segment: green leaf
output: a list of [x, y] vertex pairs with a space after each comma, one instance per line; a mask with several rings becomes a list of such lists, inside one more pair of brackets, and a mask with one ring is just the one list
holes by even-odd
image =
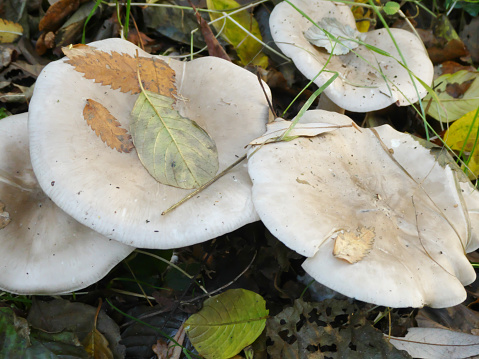
[[213, 140], [197, 123], [180, 115], [177, 111], [173, 109], [174, 99], [148, 91], [144, 91], [140, 95], [134, 106], [132, 113], [133, 119], [130, 125], [130, 132], [141, 162], [151, 175], [160, 183], [185, 189], [197, 188], [215, 176], [219, 167], [218, 156], [216, 146]]
[[[249, 34], [242, 29], [230, 19], [223, 19], [213, 23], [216, 31], [221, 32], [221, 37], [234, 47], [243, 65], [247, 65], [251, 64], [260, 66], [264, 68], [268, 67], [268, 57], [261, 52], [263, 45], [251, 36], [251, 34], [262, 42], [262, 38], [258, 23], [251, 14], [246, 11], [242, 11], [231, 15], [231, 18], [238, 23], [249, 32]], [[226, 10], [238, 9], [241, 5], [233, 0], [207, 0], [207, 7], [211, 10], [218, 10], [222, 11]], [[209, 13], [212, 21], [224, 15], [220, 13]]]
[[265, 307], [266, 305], [264, 299], [259, 295], [253, 292], [242, 289], [232, 289], [221, 294], [205, 300], [201, 311], [191, 316], [185, 323], [185, 329], [188, 334], [190, 340], [200, 355], [208, 359], [222, 359], [230, 358], [237, 354], [247, 346], [254, 342], [264, 329], [267, 317], [269, 312]]
[[392, 15], [396, 14], [399, 10], [400, 8], [400, 4], [397, 3], [392, 1], [390, 1], [386, 3], [383, 8], [384, 12], [388, 15]]
[[431, 102], [427, 114], [442, 122], [451, 122], [460, 118], [469, 112], [475, 109], [479, 106], [479, 80], [477, 80], [479, 72], [471, 72], [464, 69], [453, 74], [446, 74], [441, 76], [434, 81], [434, 89], [442, 104], [437, 103], [429, 94], [422, 100], [427, 107], [430, 100]]
[[444, 136], [445, 143], [453, 150], [458, 151], [462, 154], [464, 151], [470, 153], [470, 154], [466, 162], [469, 170], [473, 173], [467, 173], [472, 180], [479, 175], [479, 140], [479, 116], [478, 109], [474, 109], [453, 123], [446, 132]]

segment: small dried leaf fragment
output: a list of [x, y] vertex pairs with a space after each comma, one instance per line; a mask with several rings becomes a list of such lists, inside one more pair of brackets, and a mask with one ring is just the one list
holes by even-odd
[[1, 200], [0, 202], [0, 229], [2, 229], [6, 227], [11, 221], [11, 219], [8, 212], [5, 211], [5, 205]]
[[117, 119], [101, 104], [91, 99], [88, 99], [83, 111], [83, 115], [89, 126], [95, 131], [96, 135], [100, 137], [102, 141], [106, 143], [110, 148], [115, 149], [119, 152], [129, 153], [134, 147], [132, 140], [126, 129], [120, 127], [121, 125]]
[[130, 92], [136, 94], [142, 92], [138, 81], [137, 68], [139, 68], [140, 77], [144, 88], [149, 91], [173, 98], [176, 94], [175, 77], [175, 71], [169, 67], [167, 63], [158, 58], [134, 57], [116, 52], [109, 53], [97, 50], [87, 45], [78, 45], [71, 47], [62, 47], [63, 53], [71, 60], [65, 61], [75, 68], [75, 70], [84, 74], [85, 78], [89, 79], [93, 79], [104, 86], [109, 85], [113, 89], [120, 89], [121, 92]]
[[14, 42], [17, 38], [23, 34], [23, 28], [20, 24], [0, 18], [0, 43], [10, 43]]
[[370, 251], [374, 242], [375, 233], [373, 228], [361, 227], [357, 229], [357, 233], [349, 232], [340, 233], [336, 238], [333, 251], [333, 255], [337, 258], [342, 259], [352, 264], [358, 262], [364, 258]]

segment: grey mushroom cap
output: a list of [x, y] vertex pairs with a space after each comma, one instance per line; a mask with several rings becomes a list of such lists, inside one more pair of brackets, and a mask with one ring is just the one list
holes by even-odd
[[[331, 56], [326, 50], [314, 46], [303, 35], [313, 24], [287, 2], [282, 2], [273, 9], [270, 19], [270, 26], [273, 39], [284, 54], [291, 58], [298, 70], [309, 79], [313, 79], [325, 67], [328, 72], [323, 71], [314, 82], [320, 87], [337, 72], [340, 76], [323, 92], [337, 105], [347, 110], [355, 112], [366, 112], [381, 109], [395, 103], [401, 106], [414, 103], [427, 94], [427, 90], [416, 79], [413, 83], [408, 71], [397, 62], [402, 62], [400, 54], [386, 29], [374, 30], [363, 34], [364, 42], [390, 54], [392, 57], [385, 56], [373, 51], [362, 44], [347, 54]], [[433, 66], [420, 39], [408, 31], [391, 28], [390, 31], [407, 62], [406, 67], [429, 86], [433, 82]], [[290, 0], [295, 5], [316, 22], [326, 18], [333, 18], [356, 29], [355, 20], [348, 6], [344, 4], [322, 0]]]
[[0, 164], [0, 199], [2, 203], [3, 219], [8, 218], [10, 222], [0, 229], [0, 289], [17, 294], [60, 294], [78, 290], [96, 282], [102, 278], [117, 264], [132, 252], [134, 248], [109, 239], [79, 223], [56, 206], [41, 189], [35, 178], [30, 161], [27, 121], [29, 115], [25, 113], [0, 120], [0, 153], [2, 157]]
[[[468, 215], [455, 173], [449, 166], [441, 166], [432, 154], [411, 136], [396, 131], [388, 125], [371, 129], [358, 129], [346, 127], [311, 138], [298, 138], [289, 142], [267, 144], [253, 154], [249, 153], [249, 172], [253, 182], [253, 201], [260, 217], [272, 234], [292, 249], [308, 257], [302, 267], [317, 281], [345, 295], [367, 302], [394, 307], [448, 307], [462, 302], [467, 297], [463, 285], [470, 284], [475, 278], [475, 273], [465, 255], [465, 250], [471, 242], [472, 234]], [[336, 240], [347, 232], [358, 236], [362, 229], [374, 235], [372, 245], [365, 250], [363, 259], [350, 263], [332, 254]], [[318, 122], [349, 126], [353, 121], [344, 115], [319, 110], [307, 111], [298, 125]]]
[[[208, 240], [258, 220], [251, 198], [251, 185], [245, 161], [196, 196], [165, 216], [160, 214], [192, 191], [159, 184], [140, 163], [135, 149], [129, 153], [120, 153], [111, 149], [96, 136], [84, 119], [82, 113], [87, 99], [93, 99], [106, 107], [125, 129], [129, 129], [130, 115], [137, 96], [94, 83], [61, 59], [46, 66], [38, 78], [30, 107], [30, 136], [33, 167], [41, 186], [55, 203], [80, 222], [109, 237], [129, 245], [150, 248], [178, 248]], [[220, 172], [246, 153], [244, 147], [252, 139], [263, 133], [268, 119], [268, 105], [255, 76], [242, 68], [221, 59], [210, 57], [184, 62], [162, 57], [175, 71], [178, 96], [176, 108], [181, 115], [197, 122], [215, 140], [219, 156]], [[135, 56], [137, 50], [141, 56], [151, 56], [129, 42], [118, 39], [109, 39], [89, 44], [97, 49], [108, 52], [114, 51]]]

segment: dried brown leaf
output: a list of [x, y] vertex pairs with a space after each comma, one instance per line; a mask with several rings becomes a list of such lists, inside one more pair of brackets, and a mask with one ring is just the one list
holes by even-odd
[[39, 31], [54, 31], [58, 30], [65, 21], [68, 16], [69, 16], [78, 9], [80, 3], [79, 0], [60, 0], [55, 3], [49, 7], [44, 16], [41, 20], [39, 24]]
[[349, 232], [340, 233], [336, 238], [333, 251], [333, 255], [337, 258], [342, 259], [352, 264], [361, 261], [370, 251], [374, 241], [375, 233], [373, 228], [362, 227], [357, 229], [357, 233]]
[[117, 119], [101, 104], [91, 99], [88, 99], [83, 111], [83, 115], [89, 126], [95, 131], [96, 135], [100, 137], [102, 141], [106, 143], [110, 148], [115, 149], [119, 152], [129, 153], [134, 147], [131, 137], [124, 128], [119, 127], [122, 126]]
[[65, 47], [61, 50], [71, 59], [66, 62], [75, 67], [75, 70], [84, 74], [85, 78], [90, 79], [94, 79], [96, 83], [100, 83], [103, 85], [110, 85], [112, 89], [120, 89], [121, 92], [132, 92], [133, 95], [141, 92], [138, 80], [137, 71], [137, 67], [139, 67], [140, 77], [144, 88], [149, 91], [157, 93], [161, 95], [174, 98], [176, 94], [175, 79], [175, 72], [162, 60], [158, 58], [132, 57], [130, 55], [113, 52], [110, 54], [95, 49], [86, 45], [78, 45], [71, 47]]
[[5, 205], [1, 200], [0, 202], [0, 229], [2, 229], [4, 228], [10, 223], [11, 219], [8, 212], [5, 211]]

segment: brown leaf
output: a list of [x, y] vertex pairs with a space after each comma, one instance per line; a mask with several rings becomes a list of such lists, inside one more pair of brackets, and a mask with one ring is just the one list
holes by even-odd
[[221, 58], [231, 62], [230, 58], [224, 49], [218, 41], [214, 35], [206, 20], [202, 18], [196, 8], [192, 3], [191, 0], [189, 0], [190, 5], [195, 12], [196, 17], [199, 24], [200, 25], [200, 29], [206, 42], [209, 55]]
[[119, 152], [129, 153], [134, 147], [131, 137], [126, 130], [120, 127], [121, 126], [118, 120], [113, 116], [110, 113], [103, 105], [91, 99], [88, 99], [83, 111], [83, 115], [88, 124], [95, 131], [96, 135], [100, 137], [102, 141], [106, 143], [110, 148], [115, 149]]
[[357, 229], [357, 233], [347, 232], [341, 233], [336, 237], [333, 251], [333, 255], [338, 258], [346, 261], [352, 264], [361, 261], [370, 251], [374, 241], [375, 233], [372, 228], [361, 227]]
[[141, 80], [145, 89], [162, 95], [174, 98], [176, 94], [175, 79], [175, 72], [162, 60], [158, 58], [132, 57], [130, 55], [113, 52], [110, 54], [95, 49], [86, 45], [75, 45], [75, 46], [62, 48], [64, 54], [70, 58], [67, 63], [75, 67], [75, 70], [84, 74], [85, 78], [90, 79], [94, 79], [96, 83], [100, 83], [103, 85], [110, 85], [112, 89], [120, 89], [121, 93], [131, 91], [133, 95], [141, 92], [137, 75], [137, 66], [139, 66]]
[[41, 20], [39, 24], [39, 31], [54, 31], [58, 30], [65, 21], [67, 17], [77, 10], [79, 6], [79, 0], [60, 0], [55, 3], [49, 7], [43, 18]]
[[5, 211], [5, 205], [1, 200], [0, 202], [0, 229], [2, 229], [4, 228], [10, 223], [11, 219], [8, 212]]
[[456, 98], [462, 98], [464, 94], [469, 88], [471, 86], [475, 79], [471, 79], [462, 83], [448, 83], [446, 86], [446, 91], [451, 97]]
[[468, 52], [464, 44], [461, 40], [457, 39], [453, 39], [448, 41], [444, 47], [434, 46], [427, 48], [428, 54], [432, 62], [436, 64], [441, 63], [445, 61], [451, 60], [468, 55]]

